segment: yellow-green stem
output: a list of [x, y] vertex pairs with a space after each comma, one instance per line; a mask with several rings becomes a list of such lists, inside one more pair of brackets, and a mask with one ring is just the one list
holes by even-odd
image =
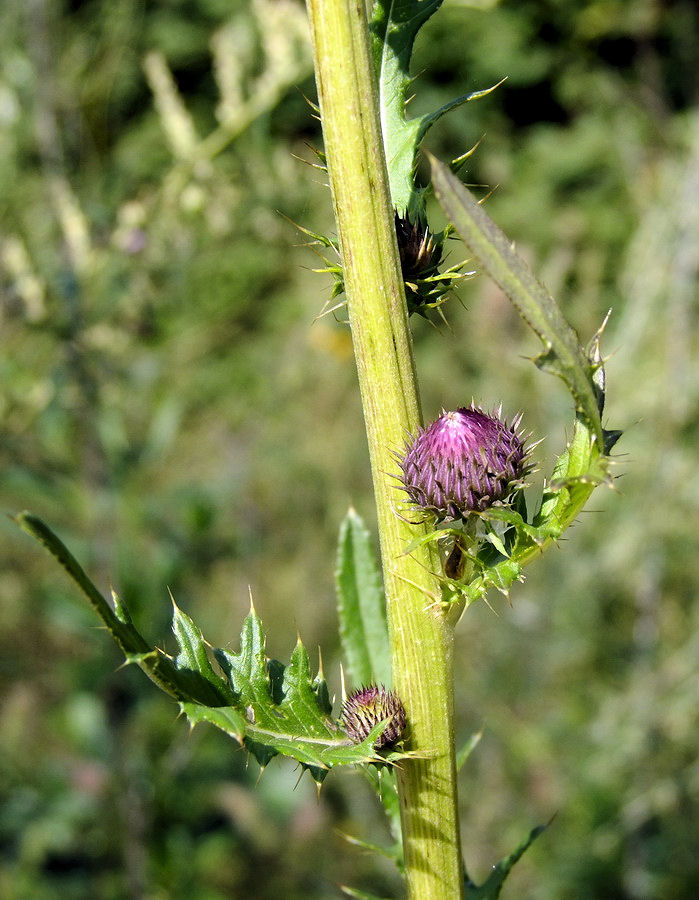
[[314, 46], [317, 81], [325, 145], [339, 237], [348, 307], [366, 426], [377, 509], [392, 654], [394, 687], [406, 706], [410, 727], [410, 747], [425, 757], [404, 762], [398, 774], [404, 848], [409, 894], [413, 900], [458, 900], [464, 893], [458, 818], [454, 745], [452, 652], [453, 626], [438, 604], [439, 584], [434, 573], [439, 564], [434, 548], [426, 547], [406, 557], [403, 550], [415, 538], [415, 529], [396, 515], [395, 508], [400, 498], [393, 475], [398, 468], [392, 452], [403, 448], [407, 432], [414, 432], [422, 422], [381, 136], [376, 85], [370, 55], [364, 0], [307, 0]]

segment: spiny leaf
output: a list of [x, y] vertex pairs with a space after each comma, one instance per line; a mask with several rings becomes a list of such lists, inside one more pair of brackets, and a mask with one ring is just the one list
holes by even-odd
[[498, 553], [492, 545], [482, 547], [474, 559], [479, 574], [463, 589], [469, 603], [479, 599], [492, 587], [506, 594], [513, 583], [523, 577], [523, 569], [543, 552], [551, 543], [555, 542], [577, 517], [595, 488], [600, 485], [610, 485], [611, 481], [608, 471], [609, 460], [599, 452], [595, 440], [580, 419], [576, 423], [572, 441], [557, 462], [552, 480], [543, 492], [539, 509], [530, 523], [525, 522], [520, 515], [512, 510], [492, 508], [483, 516], [510, 524], [514, 533], [510, 540], [510, 548], [507, 556]]
[[[234, 653], [220, 649], [215, 651], [216, 658], [229, 679], [237, 697], [236, 706], [245, 713], [245, 743], [263, 766], [277, 753], [293, 757], [309, 769], [316, 780], [321, 781], [326, 771], [335, 765], [397, 760], [405, 755], [395, 751], [379, 756], [374, 749], [374, 743], [382, 729], [380, 724], [361, 744], [352, 744], [330, 716], [330, 708], [325, 681], [319, 673], [313, 678], [306, 649], [299, 638], [287, 667], [265, 656], [265, 633], [257, 615], [252, 609], [243, 624], [240, 652]], [[201, 711], [196, 711], [197, 718], [202, 716]], [[212, 721], [221, 728], [219, 721]]]
[[476, 885], [466, 876], [465, 881], [466, 893], [469, 900], [497, 900], [502, 889], [504, 883], [512, 868], [539, 835], [544, 832], [550, 823], [535, 827], [523, 842], [507, 857], [500, 861], [494, 866], [488, 879], [482, 885]]
[[[419, 126], [417, 133], [417, 141], [419, 145], [431, 127], [446, 114], [464, 104], [473, 100], [480, 99], [490, 94], [503, 84], [505, 79], [504, 79], [488, 88], [468, 93], [470, 94], [463, 95], [445, 104], [433, 113], [426, 114], [418, 118]], [[472, 151], [468, 151], [459, 157], [457, 161], [452, 162], [452, 172], [455, 163], [458, 169], [463, 163], [464, 160], [470, 156]]]
[[16, 515], [15, 520], [19, 527], [38, 541], [50, 552], [79, 587], [109, 631], [129, 662], [135, 663], [164, 691], [176, 699], [189, 699], [193, 694], [200, 699], [207, 695], [209, 687], [203, 679], [195, 684], [191, 678], [183, 678], [171, 659], [161, 651], [150, 646], [133, 625], [121, 600], [117, 607], [119, 615], [114, 612], [108, 602], [91, 580], [64, 544], [44, 522], [27, 511]]
[[401, 213], [406, 212], [414, 218], [424, 212], [424, 191], [415, 187], [414, 178], [420, 144], [433, 124], [448, 112], [467, 102], [485, 96], [498, 85], [456, 98], [434, 112], [411, 118], [406, 115], [408, 92], [413, 80], [410, 74], [410, 65], [415, 39], [420, 29], [442, 4], [442, 0], [376, 0], [370, 22], [372, 41], [372, 54], [377, 77], [383, 138], [393, 204]]
[[96, 587], [64, 544], [44, 522], [26, 510], [13, 517], [19, 527], [38, 541], [52, 554], [81, 590], [123, 650], [133, 652], [147, 652], [150, 648], [133, 626], [124, 611], [123, 603], [119, 605], [120, 615], [116, 615], [106, 599]]
[[243, 714], [233, 707], [212, 707], [202, 706], [198, 704], [183, 702], [179, 706], [193, 726], [201, 722], [208, 722], [214, 725], [236, 740], [239, 744], [243, 744], [246, 732], [247, 723]]
[[598, 448], [603, 451], [605, 444], [600, 416], [600, 405], [597, 386], [592, 379], [596, 368], [585, 355], [574, 332], [564, 318], [552, 297], [533, 275], [524, 261], [516, 252], [512, 244], [447, 166], [430, 156], [435, 194], [447, 216], [484, 269], [506, 294], [519, 313], [544, 343], [544, 350], [535, 361], [539, 367], [562, 378], [568, 387], [576, 403], [576, 410], [596, 439]]
[[340, 527], [336, 573], [336, 584], [341, 641], [350, 677], [354, 685], [383, 684], [387, 687], [391, 686], [390, 652], [387, 629], [385, 601], [381, 580], [369, 533], [360, 516], [351, 507]]
[[362, 743], [354, 744], [331, 718], [332, 708], [325, 679], [320, 671], [313, 677], [307, 653], [299, 638], [287, 666], [266, 657], [264, 629], [253, 608], [243, 623], [240, 652], [235, 654], [219, 649], [214, 654], [229, 681], [217, 674], [208, 655], [208, 646], [196, 624], [174, 604], [172, 627], [178, 646], [178, 654], [173, 658], [148, 643], [135, 628], [122, 601], [115, 595], [115, 611], [109, 604], [59, 538], [40, 520], [25, 511], [15, 518], [19, 526], [45, 546], [79, 586], [124, 653], [127, 662], [136, 664], [162, 689], [180, 702], [180, 707], [193, 725], [203, 721], [211, 723], [245, 746], [264, 767], [277, 753], [298, 760], [319, 783], [333, 766], [378, 762], [391, 765], [407, 755], [395, 750], [378, 754], [373, 747], [386, 723], [379, 723]]
[[205, 642], [200, 630], [190, 617], [177, 607], [173, 599], [173, 609], [172, 630], [181, 651], [175, 659], [175, 665], [183, 678], [191, 677], [200, 686], [203, 678], [210, 690], [203, 697], [201, 688], [198, 692], [201, 700], [213, 707], [225, 706], [236, 701], [235, 693], [214, 670], [208, 656]]
[[419, 211], [414, 208], [414, 187], [413, 176], [421, 119], [407, 119], [405, 109], [408, 89], [411, 82], [409, 70], [414, 42], [419, 29], [441, 5], [442, 0], [377, 0], [370, 24], [372, 39], [372, 50], [378, 83], [382, 129], [392, 200], [397, 209], [411, 213]]
[[458, 772], [464, 766], [473, 751], [480, 741], [483, 733], [481, 729], [481, 731], [474, 733], [464, 745], [458, 750], [456, 757], [456, 767]]

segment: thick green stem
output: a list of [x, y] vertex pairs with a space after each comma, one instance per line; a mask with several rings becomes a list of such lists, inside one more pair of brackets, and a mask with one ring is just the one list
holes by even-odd
[[400, 497], [393, 474], [398, 470], [393, 452], [404, 448], [407, 432], [415, 432], [422, 421], [380, 129], [377, 90], [369, 52], [369, 40], [363, 0], [308, 0], [315, 55], [316, 73], [326, 152], [340, 244], [346, 292], [369, 446], [377, 509], [392, 653], [394, 687], [405, 704], [410, 724], [410, 747], [425, 757], [406, 761], [398, 772], [404, 849], [410, 898], [417, 900], [456, 900], [463, 895], [463, 877], [459, 833], [454, 746], [452, 654], [453, 626], [438, 604], [439, 584], [434, 574], [439, 564], [434, 548], [426, 547], [406, 557], [403, 551], [415, 536], [415, 530], [394, 512]]

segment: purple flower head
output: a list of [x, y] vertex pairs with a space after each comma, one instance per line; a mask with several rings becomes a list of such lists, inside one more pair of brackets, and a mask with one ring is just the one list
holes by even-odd
[[527, 472], [527, 450], [517, 431], [519, 419], [508, 425], [497, 416], [488, 415], [478, 408], [472, 406], [445, 413], [421, 430], [398, 459], [402, 470], [402, 484], [411, 502], [417, 507], [435, 515], [438, 520], [465, 519], [471, 512], [481, 512], [494, 504], [506, 502]]
[[341, 721], [350, 739], [355, 743], [361, 743], [381, 721], [389, 720], [383, 731], [375, 742], [375, 748], [380, 749], [394, 744], [401, 738], [406, 726], [406, 714], [402, 703], [395, 693], [382, 686], [371, 685], [357, 690], [348, 696], [343, 705]]

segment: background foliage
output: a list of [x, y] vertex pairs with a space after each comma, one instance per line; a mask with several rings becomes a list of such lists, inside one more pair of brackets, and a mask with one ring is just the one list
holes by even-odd
[[[285, 215], [316, 231], [331, 231], [329, 196], [318, 173], [298, 162], [321, 137], [305, 100], [314, 90], [300, 4], [243, 0], [11, 2], [0, 7], [0, 329], [0, 502], [7, 512], [29, 507], [53, 525], [104, 589], [114, 584], [146, 634], [170, 649], [168, 589], [215, 643], [235, 649], [251, 586], [273, 656], [288, 657], [298, 628], [308, 648], [321, 644], [330, 688], [340, 689], [333, 576], [337, 528], [350, 502], [371, 522], [368, 470], [348, 332], [329, 317], [313, 321], [330, 291]], [[469, 868], [479, 878], [535, 824], [558, 817], [512, 873], [508, 895], [536, 898], [691, 898], [699, 891], [699, 771], [697, 756], [699, 635], [696, 448], [699, 392], [696, 289], [699, 260], [698, 16], [692, 2], [446, 2], [416, 46], [416, 113], [509, 76], [502, 88], [437, 124], [428, 143], [437, 156], [456, 156], [485, 135], [466, 180], [495, 187], [487, 209], [533, 263], [582, 336], [590, 336], [609, 307], [609, 422], [629, 428], [620, 447], [618, 496], [601, 493], [560, 550], [529, 569], [510, 606], [497, 596], [468, 610], [457, 636], [457, 711], [462, 738], [483, 727], [485, 735], [462, 773], [463, 837]], [[390, 867], [346, 843], [338, 832], [387, 843], [387, 832], [360, 775], [332, 774], [320, 794], [285, 761], [274, 760], [260, 779], [227, 737], [201, 725], [191, 734], [171, 703], [134, 670], [116, 670], [120, 657], [62, 573], [8, 522], [0, 523], [0, 892], [9, 897], [334, 897], [348, 880], [387, 897], [400, 895]], [[547, 469], [564, 443], [567, 396], [523, 359], [538, 349], [496, 289], [481, 277], [465, 284], [446, 310], [450, 328], [413, 323], [426, 416], [471, 400], [523, 414]]]

